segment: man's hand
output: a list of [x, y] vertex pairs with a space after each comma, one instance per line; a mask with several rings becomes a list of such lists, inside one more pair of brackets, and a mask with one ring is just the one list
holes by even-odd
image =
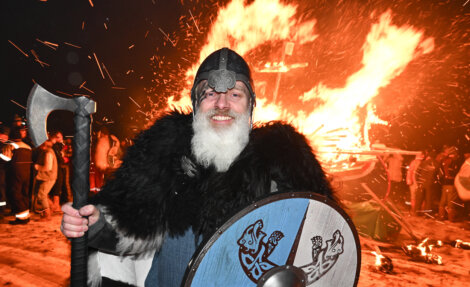
[[[98, 209], [93, 205], [87, 205], [83, 207], [78, 210], [72, 207], [72, 203], [68, 202], [62, 206], [63, 215], [61, 225], [61, 232], [68, 238], [75, 238], [82, 237], [87, 230], [89, 226], [93, 225], [99, 218], [100, 213]], [[88, 216], [88, 219], [84, 218], [84, 217]]]

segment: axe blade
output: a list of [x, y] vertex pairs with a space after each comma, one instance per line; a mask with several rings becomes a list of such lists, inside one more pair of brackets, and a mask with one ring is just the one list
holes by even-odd
[[72, 98], [68, 99], [57, 96], [51, 93], [36, 83], [33, 87], [28, 98], [26, 115], [28, 122], [30, 136], [35, 146], [39, 146], [48, 139], [47, 130], [47, 118], [50, 113], [55, 110], [67, 110], [73, 112], [76, 108], [75, 102]]

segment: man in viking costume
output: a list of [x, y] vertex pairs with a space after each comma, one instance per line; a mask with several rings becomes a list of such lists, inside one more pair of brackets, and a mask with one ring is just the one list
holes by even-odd
[[121, 166], [98, 194], [90, 200], [92, 204], [77, 210], [72, 208], [70, 202], [62, 207], [64, 214], [61, 227], [63, 234], [69, 238], [82, 236], [88, 230], [89, 246], [98, 251], [89, 256], [89, 280], [92, 285], [101, 282], [102, 286], [153, 286], [167, 287], [180, 286], [187, 266], [198, 245], [207, 238], [233, 214], [259, 198], [274, 192], [310, 191], [333, 198], [331, 189], [323, 171], [305, 137], [297, 132], [291, 125], [279, 122], [253, 125], [252, 118], [256, 98], [249, 66], [240, 55], [226, 47], [214, 52], [206, 58], [198, 69], [191, 92], [193, 114], [173, 111], [159, 119], [148, 129], [138, 135], [133, 146], [128, 149]]

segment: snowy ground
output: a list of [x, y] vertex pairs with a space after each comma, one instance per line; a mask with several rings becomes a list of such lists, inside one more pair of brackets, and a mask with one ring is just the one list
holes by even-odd
[[[60, 214], [55, 214], [50, 222], [40, 222], [36, 216], [29, 224], [21, 226], [11, 226], [6, 222], [14, 217], [6, 217], [0, 224], [0, 286], [19, 286], [23, 287], [34, 286], [48, 287], [68, 285], [69, 271], [70, 244], [61, 234], [59, 229], [60, 221]], [[401, 249], [402, 244], [411, 242], [410, 238], [403, 229], [398, 240], [392, 244], [376, 242], [365, 238], [361, 238], [362, 252], [362, 260], [361, 273], [358, 286], [469, 286], [470, 278], [470, 250], [457, 249], [448, 245], [433, 250], [434, 253], [442, 257], [443, 265], [438, 265], [412, 261], [404, 253]], [[442, 222], [427, 218], [412, 218], [408, 217], [407, 220], [419, 238], [428, 238], [449, 241], [459, 239], [470, 242], [470, 230], [464, 229], [465, 223], [456, 223]], [[375, 256], [370, 252], [374, 250], [378, 245], [383, 254], [391, 258], [393, 262], [393, 273], [387, 274], [376, 271], [374, 267]]]
[[[401, 246], [404, 244], [413, 243], [410, 237], [406, 232], [402, 230], [397, 241], [392, 244], [386, 244], [361, 238], [362, 254], [362, 260], [361, 273], [358, 286], [469, 286], [470, 278], [470, 250], [466, 250], [455, 248], [448, 244], [444, 244], [441, 248], [434, 248], [431, 252], [442, 257], [442, 265], [413, 261], [402, 251]], [[429, 218], [409, 218], [406, 219], [412, 227], [416, 236], [422, 239], [428, 238], [448, 242], [458, 239], [468, 242], [470, 241], [470, 230], [463, 228], [467, 225], [463, 222], [455, 223], [437, 221]], [[391, 258], [394, 267], [392, 274], [386, 274], [381, 272], [375, 271], [375, 267], [376, 256], [371, 253], [374, 249], [374, 244], [378, 245], [383, 254]]]

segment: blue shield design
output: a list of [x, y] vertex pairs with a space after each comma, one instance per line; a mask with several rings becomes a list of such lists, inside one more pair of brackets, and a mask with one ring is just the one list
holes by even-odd
[[215, 286], [256, 286], [272, 273], [267, 271], [281, 269], [286, 266], [294, 266], [303, 273], [302, 281], [305, 286], [355, 286], [358, 280], [360, 267], [360, 246], [357, 233], [352, 222], [345, 212], [334, 203], [326, 198], [310, 192], [294, 192], [271, 195], [247, 207], [228, 220], [195, 254], [188, 267], [182, 286], [202, 287]]

